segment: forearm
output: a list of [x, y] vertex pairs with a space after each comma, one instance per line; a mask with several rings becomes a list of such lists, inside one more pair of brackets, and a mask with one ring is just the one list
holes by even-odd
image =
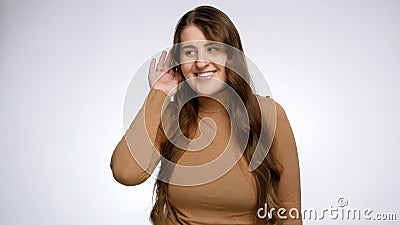
[[110, 166], [114, 177], [119, 183], [130, 186], [136, 185], [141, 183], [145, 181], [150, 176], [148, 172], [142, 168], [132, 155], [126, 141], [125, 134], [116, 147], [112, 155]]

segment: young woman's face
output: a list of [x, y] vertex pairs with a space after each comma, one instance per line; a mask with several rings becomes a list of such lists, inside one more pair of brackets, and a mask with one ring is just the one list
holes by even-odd
[[181, 34], [181, 46], [180, 51], [181, 69], [184, 77], [192, 89], [200, 95], [212, 95], [221, 91], [224, 87], [227, 80], [225, 68], [227, 57], [227, 55], [224, 49], [224, 45], [221, 43], [207, 40], [202, 31], [194, 25], [191, 25], [183, 30]]

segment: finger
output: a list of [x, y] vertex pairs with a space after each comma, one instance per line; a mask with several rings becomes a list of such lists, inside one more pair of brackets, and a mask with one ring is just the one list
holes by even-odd
[[149, 72], [150, 73], [154, 71], [155, 71], [155, 67], [156, 59], [154, 58], [152, 58], [150, 63]]
[[165, 51], [163, 51], [161, 55], [157, 64], [156, 70], [157, 68], [157, 70], [161, 70], [163, 69], [166, 56], [167, 52]]
[[166, 71], [170, 69], [172, 60], [172, 49], [170, 49], [167, 56], [166, 61], [165, 61], [163, 70]]

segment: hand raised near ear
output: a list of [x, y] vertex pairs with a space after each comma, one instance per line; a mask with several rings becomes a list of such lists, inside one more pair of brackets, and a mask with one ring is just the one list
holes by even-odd
[[163, 51], [156, 65], [156, 59], [152, 58], [149, 69], [148, 79], [150, 88], [158, 89], [163, 91], [170, 96], [173, 96], [176, 92], [178, 83], [181, 82], [182, 79], [179, 73], [172, 68], [171, 69], [172, 61], [171, 49], [168, 53], [168, 57], [166, 51]]

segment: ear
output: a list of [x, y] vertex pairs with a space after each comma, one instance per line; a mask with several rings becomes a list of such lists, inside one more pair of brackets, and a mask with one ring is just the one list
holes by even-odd
[[180, 67], [180, 65], [178, 65], [173, 68], [175, 77], [179, 78], [178, 79], [178, 83], [183, 82], [181, 81], [185, 80], [185, 77], [184, 77]]

